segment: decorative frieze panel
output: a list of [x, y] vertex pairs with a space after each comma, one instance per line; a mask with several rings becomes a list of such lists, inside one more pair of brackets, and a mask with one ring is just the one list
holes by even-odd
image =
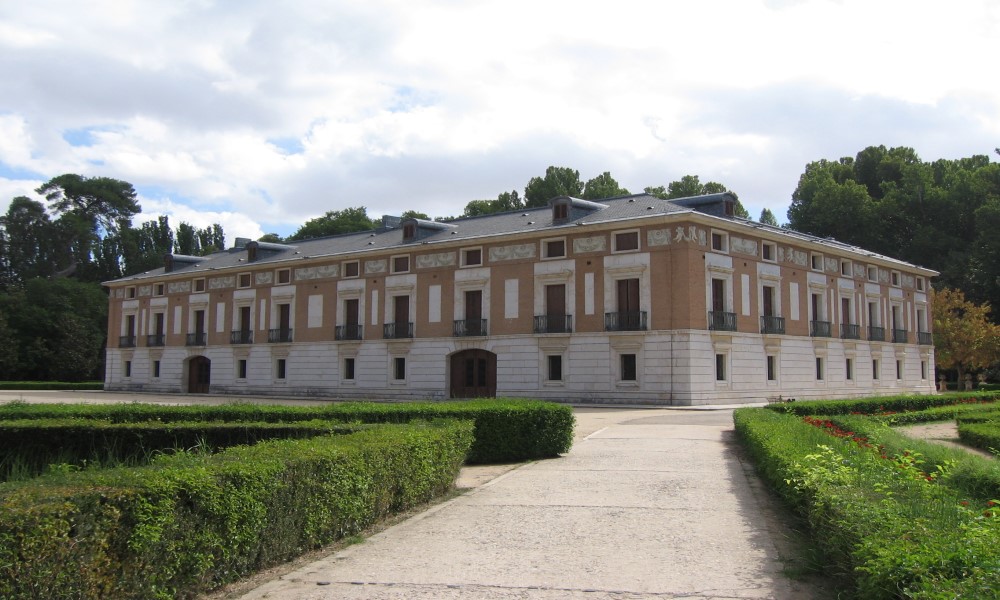
[[853, 263], [853, 274], [855, 278], [865, 279], [867, 276], [866, 268], [864, 264]]
[[124, 288], [117, 288], [115, 291], [115, 298], [118, 299], [123, 299], [125, 296], [125, 292]]
[[428, 254], [416, 256], [416, 266], [421, 269], [451, 266], [456, 265], [456, 253], [452, 252], [446, 252], [444, 253]]
[[906, 274], [902, 274], [901, 278], [903, 287], [911, 289], [915, 287], [915, 279], [913, 275]]
[[137, 288], [137, 296], [152, 296], [152, 286], [148, 285], [144, 285]]
[[387, 262], [384, 258], [379, 260], [367, 261], [365, 263], [365, 275], [381, 274], [387, 272]]
[[673, 243], [677, 243], [686, 242], [697, 243], [698, 245], [705, 246], [707, 245], [707, 234], [705, 230], [699, 229], [694, 226], [690, 226], [686, 229], [682, 226], [677, 226], [674, 233]]
[[321, 266], [298, 268], [294, 270], [294, 277], [296, 281], [339, 277], [339, 265], [321, 265]]
[[778, 247], [778, 260], [781, 262], [789, 262], [802, 267], [806, 266], [808, 262], [808, 257], [806, 252], [794, 249], [790, 247]]
[[880, 269], [879, 268], [878, 273], [879, 282], [883, 284], [888, 284], [890, 280], [890, 274], [888, 270]]
[[536, 255], [536, 248], [535, 244], [521, 244], [516, 245], [497, 247], [493, 247], [489, 249], [489, 257], [491, 262], [534, 258]]
[[835, 258], [829, 257], [825, 257], [824, 260], [825, 271], [833, 273], [840, 273], [839, 260]]
[[226, 276], [224, 277], [220, 277], [210, 278], [208, 281], [208, 287], [210, 290], [232, 288], [236, 286], [236, 276]]
[[651, 247], [669, 245], [671, 241], [671, 232], [667, 229], [659, 229], [657, 230], [651, 230], [647, 231], [647, 245]]
[[255, 275], [255, 280], [257, 285], [270, 285], [273, 281], [273, 273], [269, 271], [265, 272], [257, 272]]
[[190, 293], [191, 287], [191, 281], [175, 281], [173, 282], [169, 282], [167, 287], [168, 289], [168, 293]]
[[756, 256], [758, 252], [757, 250], [758, 246], [757, 241], [730, 236], [730, 250], [736, 252]]
[[588, 253], [593, 252], [602, 252], [606, 250], [607, 244], [607, 238], [604, 236], [594, 236], [590, 237], [578, 238], [573, 240], [573, 248], [574, 254]]

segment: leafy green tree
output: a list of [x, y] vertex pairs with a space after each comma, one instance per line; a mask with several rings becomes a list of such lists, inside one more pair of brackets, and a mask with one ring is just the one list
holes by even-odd
[[471, 217], [523, 209], [524, 205], [516, 190], [509, 192], [504, 192], [498, 195], [497, 199], [493, 200], [474, 200], [469, 202], [464, 209], [462, 217]]
[[4, 312], [0, 309], [0, 374], [7, 374], [11, 376], [19, 371], [18, 350], [19, 348], [15, 333], [8, 323], [7, 318]]
[[3, 279], [11, 283], [19, 282], [36, 277], [45, 277], [54, 273], [55, 248], [54, 239], [56, 230], [43, 205], [39, 202], [21, 196], [13, 199], [6, 214], [0, 218], [0, 227], [3, 231], [3, 243], [4, 267], [7, 272]]
[[163, 256], [172, 252], [174, 245], [174, 235], [167, 216], [160, 216], [155, 220], [144, 222], [139, 228], [125, 227], [120, 228], [121, 247], [123, 266], [123, 274], [130, 275], [151, 270], [163, 265]]
[[371, 230], [377, 227], [380, 223], [369, 218], [364, 207], [354, 207], [336, 211], [329, 211], [322, 216], [309, 220], [295, 232], [287, 238], [289, 242], [340, 234]]
[[989, 321], [990, 306], [986, 304], [977, 304], [967, 300], [961, 291], [945, 288], [938, 291], [932, 290], [932, 316], [934, 327], [935, 357], [937, 364], [940, 368], [957, 370], [959, 381], [963, 380], [965, 372], [970, 369], [978, 369], [988, 367], [1000, 359], [1000, 327]]
[[401, 219], [408, 219], [431, 220], [429, 216], [425, 213], [413, 210], [408, 210], [403, 212], [400, 216]]
[[199, 244], [195, 229], [190, 223], [182, 222], [177, 226], [175, 245], [175, 249], [178, 254], [193, 256], [198, 255], [199, 249]]
[[584, 190], [584, 185], [580, 180], [579, 172], [570, 168], [550, 166], [546, 169], [545, 177], [534, 177], [530, 179], [525, 189], [525, 206], [529, 208], [546, 206], [550, 199], [561, 196], [580, 197]]
[[196, 233], [199, 243], [201, 255], [205, 255], [220, 251], [225, 249], [225, 238], [223, 229], [221, 225], [216, 223], [196, 231]]
[[583, 199], [592, 200], [615, 197], [629, 194], [628, 190], [620, 186], [618, 182], [611, 176], [610, 172], [605, 172], [596, 177], [587, 181], [584, 187], [583, 195]]
[[775, 216], [772, 211], [771, 211], [766, 207], [762, 209], [759, 220], [760, 223], [776, 227], [780, 226], [779, 225]]
[[266, 233], [257, 240], [261, 242], [274, 243], [283, 243], [284, 241], [282, 237], [276, 233]]
[[[644, 192], [663, 199], [674, 199], [721, 193], [729, 191], [725, 185], [715, 182], [701, 183], [698, 175], [685, 175], [680, 180], [672, 182], [664, 189], [664, 186], [648, 187], [644, 188]], [[737, 217], [749, 219], [749, 213], [737, 197], [734, 213]]]

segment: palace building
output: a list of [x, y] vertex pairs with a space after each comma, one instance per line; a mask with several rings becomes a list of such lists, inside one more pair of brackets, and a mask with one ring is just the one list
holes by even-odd
[[734, 217], [735, 196], [727, 193], [672, 200], [641, 194], [591, 201], [559, 196], [544, 207], [444, 222], [385, 217], [377, 230], [281, 244], [238, 239], [234, 248], [202, 257], [166, 255], [163, 268], [105, 283], [110, 292], [106, 390], [359, 399], [436, 399], [499, 396], [601, 404], [682, 405], [752, 403], [780, 397], [801, 399], [934, 392], [934, 355], [930, 331], [929, 279], [938, 273], [856, 247]]

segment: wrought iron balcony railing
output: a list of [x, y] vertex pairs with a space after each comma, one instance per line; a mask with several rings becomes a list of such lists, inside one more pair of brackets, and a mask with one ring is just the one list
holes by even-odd
[[831, 323], [828, 321], [810, 321], [810, 335], [813, 337], [831, 337]]
[[136, 347], [136, 336], [132, 335], [128, 335], [124, 336], [119, 336], [119, 348], [131, 348]]
[[395, 322], [393, 323], [385, 323], [383, 326], [383, 338], [388, 339], [399, 339], [414, 338], [414, 326], [413, 322]]
[[454, 333], [455, 337], [483, 336], [487, 335], [487, 319], [464, 319], [464, 320], [454, 320]]
[[349, 324], [345, 325], [340, 325], [335, 327], [335, 339], [339, 341], [354, 340], [359, 340], [363, 339], [363, 325], [359, 324]]
[[736, 313], [720, 311], [708, 311], [709, 325], [709, 330], [718, 331], [737, 331], [737, 320]]
[[868, 341], [885, 341], [885, 328], [877, 326], [868, 326]]
[[204, 332], [197, 332], [195, 333], [190, 333], [186, 335], [186, 346], [205, 346], [207, 343], [207, 334]]
[[534, 333], [538, 334], [547, 333], [572, 333], [572, 315], [541, 315], [534, 317]]
[[165, 345], [165, 334], [149, 334], [146, 338], [146, 345], [149, 347], [159, 347]]
[[841, 324], [841, 339], [853, 339], [857, 340], [860, 339], [860, 326], [856, 324]]
[[892, 329], [892, 339], [893, 343], [908, 343], [908, 331], [904, 329]]
[[628, 311], [626, 312], [614, 312], [605, 314], [605, 331], [642, 331], [647, 329], [647, 315], [646, 311]]
[[293, 340], [293, 328], [278, 328], [276, 329], [269, 329], [268, 334], [268, 343], [291, 343]]
[[763, 315], [765, 316], [761, 316], [761, 334], [785, 334], [785, 321], [784, 317]]
[[230, 343], [233, 344], [253, 344], [253, 330], [244, 330], [231, 330]]
[[917, 333], [918, 337], [918, 343], [921, 345], [933, 345], [933, 340], [931, 332], [925, 332], [921, 331]]

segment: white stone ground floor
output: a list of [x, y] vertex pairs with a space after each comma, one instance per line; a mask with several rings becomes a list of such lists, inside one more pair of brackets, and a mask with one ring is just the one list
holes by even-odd
[[[686, 330], [589, 334], [564, 334], [310, 343], [108, 349], [105, 387], [109, 390], [177, 393], [198, 392], [237, 395], [269, 395], [358, 399], [442, 399], [463, 395], [465, 379], [483, 375], [472, 370], [466, 373], [459, 357], [474, 355], [488, 359], [493, 393], [506, 397], [527, 397], [577, 403], [655, 405], [747, 404], [777, 397], [810, 399], [935, 392], [933, 346], [791, 336]], [[203, 388], [193, 387], [192, 365], [207, 365], [209, 370]]]

